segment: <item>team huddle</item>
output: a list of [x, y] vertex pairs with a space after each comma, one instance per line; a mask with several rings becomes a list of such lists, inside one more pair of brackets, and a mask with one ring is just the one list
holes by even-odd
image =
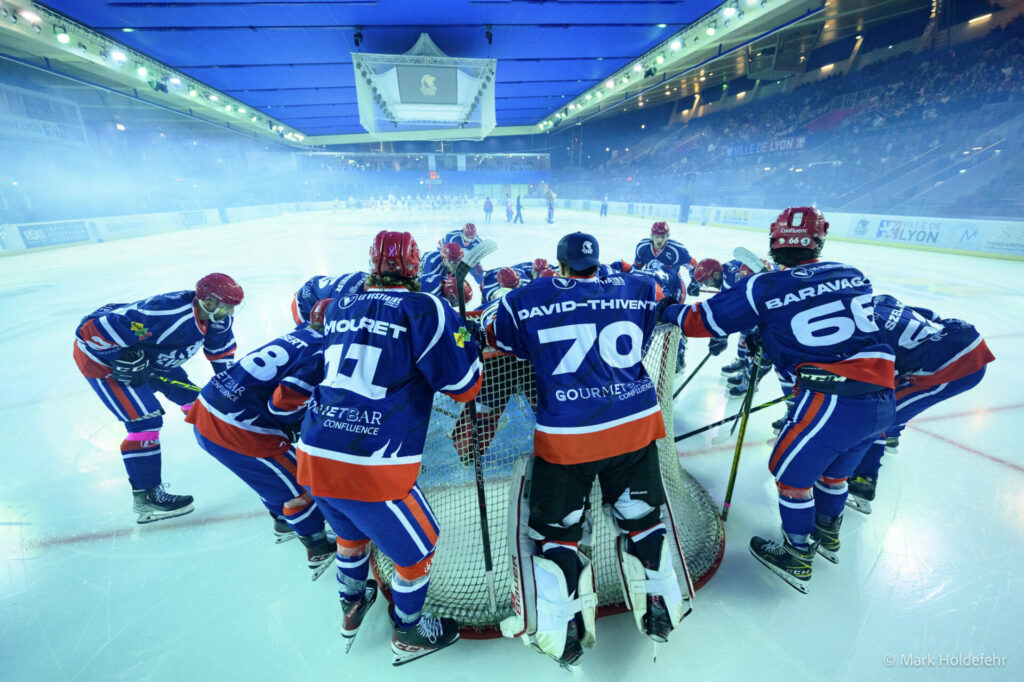
[[[541, 258], [485, 271], [472, 256], [482, 244], [472, 222], [445, 235], [437, 249], [423, 255], [409, 232], [380, 231], [369, 247], [369, 271], [311, 278], [293, 295], [291, 311], [296, 327], [236, 360], [233, 318], [244, 297], [242, 286], [224, 273], [206, 275], [192, 289], [106, 305], [84, 317], [76, 332], [74, 359], [98, 397], [128, 430], [121, 448], [139, 524], [177, 517], [193, 511], [193, 497], [169, 493], [162, 482], [160, 434], [164, 413], [157, 392], [181, 408], [200, 446], [254, 490], [270, 514], [277, 543], [299, 537], [314, 581], [335, 562], [343, 620], [341, 633], [349, 649], [379, 590], [369, 573], [371, 544], [395, 563], [390, 587], [393, 665], [401, 665], [456, 643], [460, 624], [423, 611], [440, 527], [417, 482], [434, 396], [441, 392], [466, 405], [454, 431], [473, 433], [475, 449], [452, 448], [465, 464], [485, 452], [507, 398], [488, 385], [488, 373], [505, 362], [528, 361], [535, 384], [533, 451], [515, 466], [523, 493], [516, 513], [520, 531], [511, 541], [515, 614], [500, 625], [504, 635], [519, 636], [564, 667], [573, 667], [596, 641], [593, 566], [581, 547], [595, 477], [618, 534], [616, 553], [625, 598], [641, 634], [664, 643], [690, 611], [691, 581], [674, 569], [675, 544], [657, 457], [657, 441], [667, 434], [657, 391], [642, 363], [642, 351], [660, 324], [681, 328], [677, 367], [683, 368], [687, 337], [710, 337], [709, 354], [723, 353], [731, 334], [740, 334], [740, 355], [727, 368], [730, 398], [744, 396], [773, 368], [790, 402], [770, 458], [782, 525], [781, 539], [751, 538], [750, 551], [767, 569], [806, 594], [816, 555], [837, 563], [844, 508], [870, 513], [884, 451], [894, 448], [906, 423], [925, 409], [977, 385], [994, 358], [974, 326], [877, 294], [864, 274], [850, 265], [818, 260], [829, 229], [820, 210], [787, 208], [770, 227], [768, 259], [695, 260], [660, 221], [637, 247], [633, 260], [602, 263], [597, 238], [577, 231], [561, 238], [553, 261]], [[192, 384], [181, 365], [202, 349], [217, 374], [203, 387]], [[466, 279], [467, 267], [482, 294], [475, 310], [460, 316], [476, 292]], [[695, 303], [682, 302], [703, 292], [714, 295]]]

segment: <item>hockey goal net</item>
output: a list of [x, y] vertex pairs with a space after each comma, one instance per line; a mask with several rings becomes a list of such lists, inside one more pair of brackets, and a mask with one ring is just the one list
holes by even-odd
[[[512, 574], [509, 553], [509, 504], [514, 464], [518, 457], [532, 456], [536, 389], [531, 363], [485, 351], [483, 386], [477, 400], [479, 430], [484, 451], [482, 461], [498, 610], [491, 612], [485, 575], [482, 539], [466, 406], [439, 393], [435, 398], [418, 482], [441, 526], [424, 610], [436, 615], [457, 618], [466, 637], [499, 637], [499, 621], [512, 614], [511, 594]], [[673, 388], [679, 331], [678, 326], [659, 325], [644, 352], [644, 366], [656, 386], [668, 435], [658, 443], [663, 482], [675, 523], [677, 538], [683, 548], [695, 589], [703, 585], [716, 571], [724, 549], [724, 528], [709, 494], [678, 462], [673, 435]], [[624, 609], [624, 601], [619, 582], [615, 545], [616, 532], [600, 507], [600, 486], [596, 480], [591, 497], [593, 523], [592, 546], [580, 548], [593, 560], [601, 616]], [[375, 548], [372, 567], [383, 591], [390, 601], [390, 581], [394, 570], [392, 562]], [[685, 596], [686, 589], [680, 566], [676, 566]]]

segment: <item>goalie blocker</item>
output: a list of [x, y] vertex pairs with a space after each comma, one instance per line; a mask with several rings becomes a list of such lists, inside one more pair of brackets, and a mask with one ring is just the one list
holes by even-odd
[[[530, 521], [534, 465], [549, 466], [545, 461], [522, 456], [516, 463], [510, 493], [509, 531], [512, 572], [512, 605], [514, 614], [500, 623], [502, 635], [513, 638], [521, 637], [524, 643], [557, 660], [567, 668], [580, 659], [583, 647], [592, 648], [596, 641], [595, 625], [597, 602], [592, 565], [584, 552], [574, 552], [579, 571], [577, 585], [568, 585], [564, 572], [554, 560], [537, 555], [539, 542], [551, 543], [551, 525]], [[638, 629], [656, 642], [665, 642], [670, 631], [692, 611], [693, 587], [673, 521], [671, 508], [663, 495], [658, 509], [630, 497], [629, 490], [616, 491], [612, 477], [601, 476], [602, 482], [616, 498], [604, 500], [603, 508], [620, 534], [617, 544], [618, 572], [627, 608], [632, 612]], [[657, 567], [649, 568], [631, 551], [631, 542], [642, 541], [641, 533], [630, 528], [652, 525], [668, 530], [662, 543]], [[580, 546], [589, 547], [591, 526], [588, 498], [583, 509], [572, 510], [565, 518], [565, 537], [577, 537]], [[660, 491], [661, 484], [652, 445], [636, 453], [629, 453], [623, 457], [646, 457], [656, 465], [649, 478]], [[545, 533], [538, 532], [532, 525], [544, 526]], [[675, 565], [681, 566], [682, 584]], [[592, 473], [581, 478], [592, 481]]]

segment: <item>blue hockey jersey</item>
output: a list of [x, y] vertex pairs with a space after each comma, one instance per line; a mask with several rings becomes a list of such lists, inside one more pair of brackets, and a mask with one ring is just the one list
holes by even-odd
[[980, 369], [995, 358], [974, 326], [960, 320], [952, 319], [943, 320], [930, 310], [907, 306], [891, 295], [880, 295], [873, 298], [875, 320], [886, 340], [895, 349], [895, 368], [900, 381], [909, 383], [918, 389], [959, 379]]
[[155, 296], [132, 303], [110, 303], [84, 317], [76, 330], [75, 359], [84, 376], [92, 378], [101, 378], [110, 375], [110, 366], [128, 347], [142, 350], [149, 361], [151, 371], [160, 374], [178, 367], [202, 349], [217, 372], [231, 366], [236, 347], [232, 327], [233, 319], [230, 315], [222, 320], [200, 320], [196, 308], [194, 291], [181, 291]]
[[483, 240], [478, 235], [467, 241], [463, 234], [462, 229], [456, 229], [445, 234], [441, 240], [441, 244], [455, 243], [462, 247], [464, 251], [468, 251], [480, 244]]
[[726, 290], [734, 287], [739, 280], [742, 279], [739, 275], [739, 271], [743, 267], [743, 263], [738, 260], [734, 259], [729, 261], [722, 263], [722, 280], [721, 289]]
[[677, 322], [687, 336], [723, 336], [758, 326], [763, 342], [765, 354], [780, 372], [792, 376], [800, 366], [810, 365], [853, 380], [890, 388], [894, 387], [894, 353], [873, 318], [872, 288], [869, 280], [856, 269], [840, 263], [812, 261], [793, 268], [757, 274], [743, 279], [733, 288], [719, 292], [706, 301], [686, 306], [670, 306], [664, 311], [663, 320]]
[[317, 302], [322, 299], [343, 296], [347, 294], [362, 290], [368, 275], [364, 272], [356, 272], [338, 276], [315, 276], [306, 281], [302, 287], [296, 292], [293, 298], [291, 310], [296, 325], [302, 325], [309, 322], [309, 314]]
[[[480, 284], [482, 299], [479, 308], [485, 307], [497, 294], [502, 287], [498, 284], [497, 275], [502, 268], [495, 268], [495, 269], [484, 271]], [[520, 285], [529, 280], [529, 276], [524, 278], [521, 272], [517, 271], [520, 277]]]
[[416, 482], [435, 391], [442, 391], [460, 401], [473, 400], [481, 386], [481, 369], [477, 347], [452, 308], [436, 297], [399, 288], [376, 288], [334, 300], [325, 310], [324, 347], [325, 379], [315, 388], [302, 425], [302, 436], [297, 448], [299, 483], [310, 487], [312, 495], [363, 501], [403, 499]]
[[680, 267], [690, 269], [691, 256], [687, 249], [679, 242], [669, 238], [661, 249], [655, 251], [650, 237], [638, 242], [635, 253], [634, 266], [650, 268], [659, 267], [677, 275]]
[[420, 279], [442, 274], [448, 274], [447, 270], [444, 268], [442, 256], [439, 250], [434, 250], [423, 254], [420, 264]]
[[537, 406], [534, 446], [535, 455], [555, 464], [572, 464], [598, 460], [637, 450], [666, 434], [655, 387], [641, 363], [643, 350], [655, 327], [656, 287], [652, 279], [626, 275], [603, 278], [541, 278], [502, 297], [489, 331], [498, 349], [532, 362], [537, 375]]
[[287, 452], [292, 447], [286, 432], [300, 423], [313, 388], [323, 378], [323, 335], [309, 327], [303, 327], [277, 338], [241, 358], [230, 368], [215, 375], [203, 389], [186, 419], [206, 438], [234, 452], [270, 456]]

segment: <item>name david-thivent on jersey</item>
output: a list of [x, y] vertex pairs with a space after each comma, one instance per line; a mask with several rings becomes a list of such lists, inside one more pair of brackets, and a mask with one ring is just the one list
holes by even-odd
[[518, 310], [518, 316], [520, 320], [541, 316], [573, 312], [579, 309], [602, 310], [617, 310], [626, 309], [637, 310], [652, 309], [656, 308], [656, 303], [652, 301], [613, 299], [597, 299], [593, 300], [556, 302], [550, 305], [544, 305]]

